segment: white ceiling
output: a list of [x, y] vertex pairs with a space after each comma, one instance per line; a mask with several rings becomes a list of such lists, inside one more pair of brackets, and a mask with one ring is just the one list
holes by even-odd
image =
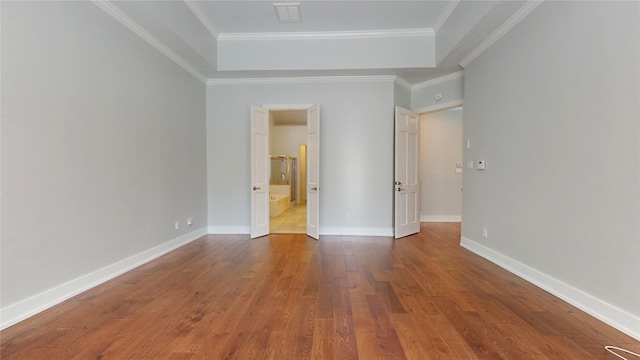
[[[200, 7], [203, 13], [208, 17], [219, 33], [252, 33], [275, 32], [315, 32], [348, 31], [383, 30], [425, 28], [432, 28], [450, 1], [313, 1], [299, 0], [290, 2], [286, 1], [194, 1], [193, 3]], [[278, 23], [273, 3], [299, 3], [303, 22], [298, 23]]]
[[269, 112], [273, 121], [273, 125], [278, 126], [288, 126], [292, 125], [305, 126], [307, 125], [307, 110], [272, 110]]
[[322, 1], [299, 0], [302, 19], [302, 23], [279, 23], [272, 1], [198, 1], [194, 0], [174, 1], [93, 1], [97, 5], [200, 79], [276, 78], [289, 77], [346, 76], [397, 76], [413, 85], [462, 70], [460, 63], [520, 12], [529, 1], [504, 0], [496, 1], [421, 0], [405, 1], [394, 0]]

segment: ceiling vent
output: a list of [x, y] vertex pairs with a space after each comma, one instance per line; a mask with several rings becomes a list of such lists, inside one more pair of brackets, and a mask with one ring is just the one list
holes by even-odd
[[302, 22], [300, 10], [300, 3], [274, 3], [274, 5], [279, 22], [284, 23], [289, 23]]

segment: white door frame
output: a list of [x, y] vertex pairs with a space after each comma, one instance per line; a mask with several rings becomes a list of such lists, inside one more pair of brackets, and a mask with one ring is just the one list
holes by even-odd
[[[419, 108], [412, 111], [418, 114], [420, 120], [423, 115], [443, 111], [463, 106], [464, 99], [456, 99], [448, 102], [440, 103], [425, 107]], [[422, 179], [420, 179], [420, 186], [422, 186]], [[422, 192], [421, 194], [420, 202], [422, 203]], [[465, 164], [465, 160], [463, 155], [463, 164]], [[463, 172], [463, 182], [464, 180], [464, 170]], [[462, 222], [462, 213], [460, 221]], [[464, 126], [464, 119], [463, 121], [463, 128]], [[461, 195], [464, 197], [464, 194]]]
[[[263, 104], [262, 107], [270, 111], [285, 111], [292, 110], [290, 111], [301, 110], [308, 110], [319, 104]], [[312, 237], [318, 239], [317, 232], [316, 230]], [[309, 202], [307, 201], [306, 205], [307, 209], [307, 213], [308, 213]], [[309, 229], [307, 229], [307, 233], [309, 236]], [[307, 159], [307, 165], [310, 163]], [[308, 226], [309, 220], [307, 220], [307, 226]], [[309, 215], [307, 214], [307, 219]], [[319, 224], [317, 226], [319, 229]], [[306, 190], [309, 191], [309, 189]]]
[[432, 105], [432, 106], [425, 107], [414, 110], [413, 111], [419, 115], [435, 112], [442, 111], [454, 108], [461, 106], [463, 106], [463, 99], [457, 99], [459, 100], [455, 100], [444, 103]]

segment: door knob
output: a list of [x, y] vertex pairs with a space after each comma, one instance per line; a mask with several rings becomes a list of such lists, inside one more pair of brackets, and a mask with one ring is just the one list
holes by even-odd
[[316, 191], [319, 189], [317, 187], [313, 187], [312, 189], [311, 187], [311, 190]]
[[259, 187], [255, 187], [254, 185], [253, 190], [258, 190], [261, 188]]

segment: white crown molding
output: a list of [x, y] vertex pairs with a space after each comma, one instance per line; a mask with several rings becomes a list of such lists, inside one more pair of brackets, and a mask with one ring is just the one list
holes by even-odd
[[640, 330], [637, 325], [640, 324], [640, 317], [629, 313], [612, 305], [585, 292], [518, 261], [485, 246], [477, 242], [462, 236], [460, 245], [466, 249], [488, 260], [521, 278], [541, 288], [584, 311], [604, 322], [638, 340], [640, 340]]
[[251, 85], [274, 84], [297, 84], [320, 83], [341, 83], [376, 82], [395, 82], [397, 77], [393, 75], [381, 75], [377, 76], [333, 76], [311, 77], [294, 77], [272, 78], [237, 78], [215, 79], [207, 79], [207, 85]]
[[119, 9], [107, 0], [92, 0], [93, 3], [141, 38], [181, 67], [203, 83], [206, 83], [206, 77], [198, 71], [186, 61], [174, 52], [130, 18]]
[[210, 33], [213, 37], [217, 40], [220, 34], [214, 25], [206, 15], [198, 4], [191, 0], [183, 0], [185, 4], [198, 19], [202, 24]]
[[149, 262], [169, 252], [198, 239], [207, 234], [206, 228], [204, 227], [139, 253], [60, 285], [13, 304], [0, 309], [0, 329], [4, 329], [41, 312], [72, 297], [99, 285], [141, 265]]
[[413, 85], [409, 82], [402, 78], [398, 76], [396, 76], [395, 80], [395, 84], [397, 84], [400, 86], [401, 86], [410, 91], [412, 91], [412, 89]]
[[460, 0], [451, 0], [448, 4], [446, 8], [444, 10], [440, 15], [435, 24], [433, 27], [433, 29], [436, 34], [445, 23], [460, 3]]
[[524, 19], [528, 15], [545, 1], [543, 0], [529, 0], [503, 24], [486, 39], [465, 57], [459, 64], [464, 68], [470, 64], [475, 59], [490, 47], [509, 31]]
[[361, 39], [384, 38], [412, 37], [423, 36], [434, 36], [435, 34], [432, 28], [420, 28], [418, 29], [373, 30], [371, 31], [346, 31], [324, 32], [288, 32], [266, 33], [222, 33], [218, 34], [218, 41], [242, 41], [251, 40], [255, 41], [278, 40], [305, 40], [328, 39]]
[[263, 104], [262, 107], [271, 110], [306, 110], [315, 105], [313, 104]]
[[433, 79], [420, 83], [416, 84], [412, 86], [412, 90], [416, 90], [432, 86], [446, 82], [464, 77], [464, 71], [459, 71]]

